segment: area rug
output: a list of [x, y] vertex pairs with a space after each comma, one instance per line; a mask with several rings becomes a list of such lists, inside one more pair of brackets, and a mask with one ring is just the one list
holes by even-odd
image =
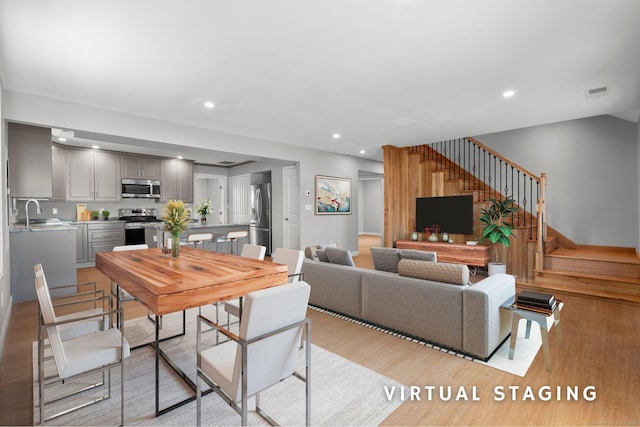
[[514, 358], [513, 360], [508, 359], [509, 345], [509, 338], [502, 344], [487, 361], [480, 360], [471, 356], [443, 346], [405, 334], [399, 331], [386, 328], [379, 325], [373, 324], [338, 313], [314, 306], [309, 306], [313, 309], [328, 315], [335, 317], [389, 334], [404, 340], [408, 340], [430, 349], [442, 352], [471, 361], [475, 362], [519, 376], [524, 377], [528, 369], [535, 358], [541, 346], [541, 337], [538, 323], [532, 322], [531, 334], [529, 339], [525, 339], [525, 328], [526, 322], [521, 321], [519, 325], [518, 336]]
[[[394, 411], [402, 402], [397, 399], [390, 401], [385, 397], [384, 387], [402, 387], [399, 383], [312, 344], [311, 381], [311, 409], [313, 425], [378, 425]], [[159, 417], [154, 417], [155, 404], [154, 381], [154, 350], [147, 345], [133, 351], [125, 363], [125, 425], [196, 425], [196, 402], [192, 402]], [[305, 425], [305, 384], [292, 376], [260, 394], [261, 406], [281, 425]], [[53, 425], [114, 425], [119, 423], [120, 385], [120, 370], [112, 370], [112, 398], [48, 422]], [[162, 347], [191, 378], [195, 378], [195, 317], [198, 310], [189, 310], [187, 314], [187, 335], [164, 342]], [[214, 393], [203, 398], [202, 419], [204, 425], [240, 425], [240, 417]], [[161, 362], [161, 407], [165, 407], [192, 395], [191, 391], [165, 364]], [[143, 318], [125, 322], [125, 334], [133, 346], [153, 337], [153, 325], [148, 319]], [[163, 317], [163, 334], [170, 334], [181, 329], [182, 321], [180, 313]], [[34, 372], [34, 424], [39, 422], [37, 370], [37, 346], [35, 342], [33, 348]], [[52, 384], [46, 396], [54, 396], [60, 392], [60, 387], [73, 385], [68, 383], [63, 385]], [[249, 421], [250, 425], [268, 425], [254, 413], [250, 413]], [[305, 351], [301, 351], [298, 360], [298, 371], [303, 373]], [[52, 360], [46, 362], [47, 375], [56, 371]], [[47, 406], [46, 416], [54, 412], [58, 402]], [[65, 408], [70, 403], [68, 399], [64, 401]]]

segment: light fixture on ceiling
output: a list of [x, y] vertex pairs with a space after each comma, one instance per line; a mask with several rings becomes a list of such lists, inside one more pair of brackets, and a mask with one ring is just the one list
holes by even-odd
[[335, 133], [332, 135], [333, 139], [337, 140], [341, 138], [341, 135], [339, 133]]
[[101, 148], [97, 145], [92, 145], [92, 148], [97, 150], [97, 149]]
[[364, 154], [367, 152], [364, 150], [360, 150], [360, 154]]
[[214, 103], [210, 101], [206, 101], [205, 103], [204, 101], [204, 107], [209, 109], [213, 109], [215, 105]]
[[67, 139], [63, 137], [59, 137], [58, 140], [58, 141], [62, 142], [66, 142], [67, 140]]
[[183, 159], [183, 156], [179, 155], [178, 154], [177, 159], [181, 159], [179, 160]]
[[514, 96], [515, 95], [515, 91], [513, 90], [508, 90], [504, 92], [503, 92], [502, 96], [505, 98], [509, 98]]

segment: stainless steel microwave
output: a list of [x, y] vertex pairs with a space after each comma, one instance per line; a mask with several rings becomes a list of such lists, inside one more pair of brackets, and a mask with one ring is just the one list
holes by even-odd
[[122, 179], [122, 186], [121, 197], [126, 198], [160, 198], [160, 180], [146, 180], [126, 179]]

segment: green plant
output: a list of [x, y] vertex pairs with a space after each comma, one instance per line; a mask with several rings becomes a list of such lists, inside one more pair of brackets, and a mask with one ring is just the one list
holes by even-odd
[[97, 210], [93, 210], [91, 211], [92, 219], [97, 220], [99, 217], [99, 211]]
[[[514, 227], [510, 220], [513, 214], [521, 210], [515, 204], [515, 199], [508, 197], [503, 200], [492, 198], [489, 199], [489, 205], [487, 209], [482, 209], [482, 213], [480, 220], [485, 226], [482, 233], [481, 241], [488, 239], [492, 243], [495, 249], [496, 244], [501, 244], [507, 248], [510, 244], [509, 240], [512, 234]], [[498, 254], [496, 249], [496, 260]]]
[[198, 212], [201, 217], [205, 217], [212, 213], [213, 213], [213, 209], [212, 204], [210, 199], [205, 199], [207, 200], [201, 200], [195, 208], [196, 212]]
[[105, 210], [102, 211], [102, 215], [105, 220], [108, 220], [110, 213], [110, 211], [105, 209]]

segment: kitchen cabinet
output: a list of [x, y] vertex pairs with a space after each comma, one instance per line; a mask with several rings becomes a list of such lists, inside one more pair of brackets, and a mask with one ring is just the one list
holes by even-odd
[[68, 149], [66, 153], [66, 178], [67, 200], [72, 201], [119, 201], [121, 184], [119, 162], [119, 154], [90, 149]]
[[160, 159], [151, 157], [130, 155], [121, 155], [121, 178], [140, 179], [152, 179], [156, 180], [160, 179]]
[[52, 157], [52, 195], [51, 200], [57, 200], [64, 201], [66, 198], [65, 170], [66, 162], [66, 154], [64, 148], [54, 145], [51, 147]]
[[161, 201], [177, 200], [181, 200], [187, 203], [193, 203], [193, 166], [192, 162], [175, 159], [166, 159], [161, 162]]
[[51, 132], [50, 128], [32, 126], [13, 123], [9, 123], [7, 128], [8, 142], [9, 180], [10, 196], [16, 198], [52, 198], [52, 165]]
[[123, 222], [96, 221], [87, 223], [88, 231], [88, 262], [95, 262], [95, 254], [98, 252], [103, 252], [112, 251], [113, 247], [123, 245], [125, 244], [125, 230]]
[[83, 263], [88, 261], [88, 224], [81, 224], [75, 223], [76, 229], [76, 263]]

